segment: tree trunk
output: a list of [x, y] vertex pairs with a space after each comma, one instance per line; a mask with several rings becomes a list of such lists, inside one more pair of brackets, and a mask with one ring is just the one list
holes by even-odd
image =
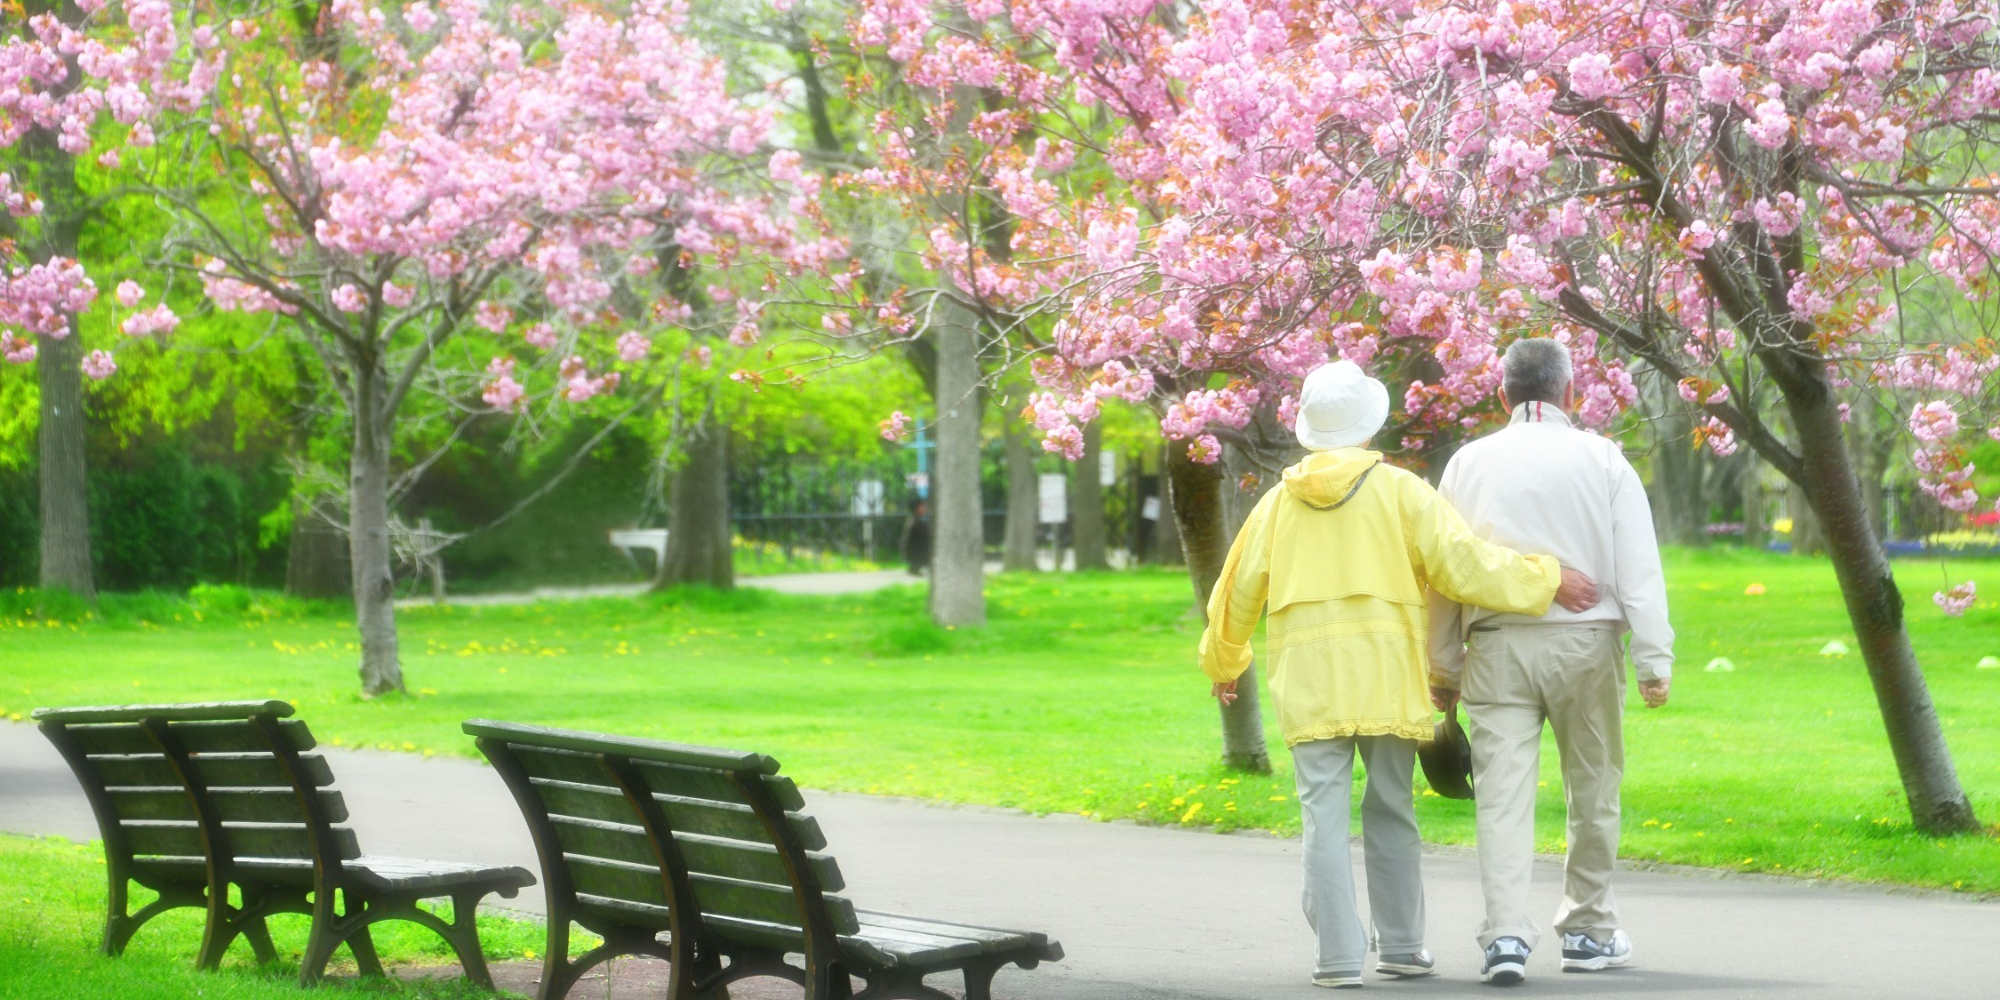
[[713, 409], [699, 425], [688, 431], [684, 462], [674, 473], [669, 492], [670, 507], [667, 544], [656, 587], [696, 584], [727, 590], [734, 587], [731, 517], [728, 490], [728, 429]]
[[40, 388], [39, 461], [41, 518], [40, 553], [40, 586], [45, 590], [66, 590], [90, 600], [95, 597], [90, 548], [84, 413], [80, 364], [83, 353], [79, 332], [63, 337], [39, 336], [37, 373]]
[[933, 481], [934, 545], [929, 609], [938, 626], [977, 626], [985, 623], [983, 522], [980, 483], [982, 401], [978, 389], [981, 376], [975, 317], [947, 296], [939, 296], [938, 321], [933, 328], [937, 363], [933, 396], [937, 409]]
[[[91, 600], [95, 596], [89, 528], [84, 406], [80, 365], [84, 352], [76, 317], [68, 315], [70, 334], [61, 338], [38, 334], [40, 524], [40, 586], [45, 589], [64, 589]], [[58, 146], [55, 134], [37, 126], [21, 138], [20, 149], [33, 166], [32, 185], [44, 204], [38, 238], [21, 241], [33, 263], [76, 257], [88, 208], [76, 184], [73, 157]], [[82, 13], [70, 4], [29, 4], [28, 14], [52, 11], [66, 24], [78, 24]], [[66, 94], [80, 77], [74, 57], [68, 57], [70, 83], [56, 89]]]
[[1683, 545], [1703, 545], [1706, 541], [1707, 497], [1704, 485], [1705, 461], [1700, 449], [1692, 445], [1693, 420], [1673, 392], [1656, 391], [1649, 394], [1660, 411], [1655, 419], [1648, 422], [1652, 431], [1653, 480], [1651, 492], [1656, 531], [1662, 541]]
[[[1230, 541], [1224, 529], [1223, 470], [1216, 464], [1202, 465], [1188, 458], [1185, 447], [1169, 445], [1165, 478], [1171, 479], [1174, 512], [1199, 611], [1206, 626], [1206, 607], [1227, 557]], [[1224, 762], [1230, 769], [1270, 774], [1271, 766], [1263, 729], [1256, 667], [1254, 663], [1237, 679], [1237, 701], [1220, 709]]]
[[1106, 549], [1106, 529], [1101, 474], [1101, 425], [1094, 421], [1084, 428], [1084, 452], [1072, 471], [1070, 502], [1075, 570], [1103, 570], [1108, 568]]
[[1819, 522], [1813, 507], [1809, 491], [1806, 487], [1800, 485], [1790, 491], [1788, 506], [1793, 523], [1791, 538], [1793, 556], [1816, 557], [1823, 552], [1823, 542]]
[[294, 518], [288, 544], [285, 591], [290, 596], [304, 598], [343, 598], [352, 594], [352, 574], [346, 539], [338, 527], [314, 511], [327, 500], [323, 497], [306, 500], [294, 500]]
[[1002, 421], [1007, 479], [1006, 508], [1003, 535], [1002, 568], [1008, 572], [1038, 570], [1037, 545], [1039, 505], [1039, 485], [1032, 432], [1017, 415], [1003, 410]]
[[1870, 524], [1879, 540], [1887, 538], [1886, 493], [1884, 485], [1897, 432], [1893, 426], [1881, 427], [1881, 413], [1873, 406], [1864, 405], [1859, 408], [1847, 426], [1856, 469], [1860, 479], [1863, 498]]
[[1961, 786], [1931, 698], [1907, 635], [1902, 596], [1869, 518], [1863, 493], [1841, 431], [1837, 408], [1822, 365], [1817, 360], [1765, 360], [1781, 386], [1799, 436], [1801, 467], [1800, 484], [1819, 522], [1872, 683], [1915, 827], [1929, 836], [1978, 831], [1979, 823]]
[[1742, 455], [1744, 466], [1740, 481], [1744, 548], [1752, 550], [1763, 550], [1767, 540], [1767, 526], [1764, 515], [1765, 493], [1762, 480], [1762, 463], [1752, 451], [1746, 449]]
[[1158, 565], [1185, 565], [1185, 558], [1176, 509], [1179, 505], [1174, 493], [1173, 477], [1170, 468], [1175, 445], [1169, 442], [1163, 450], [1159, 487], [1158, 519], [1154, 523], [1153, 544], [1153, 562]]
[[404, 689], [395, 619], [393, 566], [388, 524], [388, 487], [394, 417], [387, 409], [388, 375], [379, 357], [360, 347], [351, 355], [353, 442], [350, 464], [349, 540], [353, 593], [363, 656], [359, 668], [364, 698]]

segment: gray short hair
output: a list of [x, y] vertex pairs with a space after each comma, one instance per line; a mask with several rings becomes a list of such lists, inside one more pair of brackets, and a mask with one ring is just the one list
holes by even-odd
[[1565, 389], [1572, 380], [1572, 362], [1567, 348], [1553, 338], [1522, 338], [1509, 347], [1502, 360], [1504, 390], [1512, 404], [1532, 401], [1560, 403]]

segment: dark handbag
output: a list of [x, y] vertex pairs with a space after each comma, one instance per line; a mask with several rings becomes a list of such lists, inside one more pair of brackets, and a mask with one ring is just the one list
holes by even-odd
[[1458, 719], [1455, 703], [1446, 718], [1435, 723], [1432, 739], [1419, 745], [1418, 754], [1427, 784], [1439, 795], [1449, 799], [1474, 800], [1471, 751], [1468, 738]]

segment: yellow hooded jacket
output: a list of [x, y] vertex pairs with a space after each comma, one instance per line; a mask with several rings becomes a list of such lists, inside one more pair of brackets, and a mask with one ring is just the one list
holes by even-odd
[[1311, 455], [1283, 474], [1283, 485], [1263, 497], [1238, 534], [1207, 608], [1208, 626], [1198, 647], [1202, 669], [1216, 682], [1233, 681], [1251, 665], [1250, 639], [1268, 603], [1269, 682], [1286, 744], [1359, 735], [1392, 735], [1428, 741], [1434, 715], [1428, 697], [1426, 584], [1456, 602], [1539, 616], [1546, 611], [1560, 585], [1560, 566], [1553, 557], [1521, 554], [1476, 538], [1459, 515], [1424, 479], [1382, 462], [1380, 452], [1345, 448]]

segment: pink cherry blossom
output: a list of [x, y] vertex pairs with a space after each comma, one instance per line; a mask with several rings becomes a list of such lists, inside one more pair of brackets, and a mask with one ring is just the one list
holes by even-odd
[[627, 363], [641, 361], [650, 353], [652, 345], [650, 339], [635, 331], [622, 334], [616, 342], [616, 348], [619, 358]]
[[118, 368], [111, 354], [103, 350], [92, 350], [81, 360], [82, 373], [93, 380], [102, 380], [113, 374]]
[[906, 440], [911, 432], [911, 417], [899, 410], [895, 410], [877, 426], [882, 440], [895, 442]]
[[1968, 580], [1952, 587], [1947, 591], [1934, 592], [1933, 602], [1948, 616], [1959, 617], [1976, 602], [1976, 581]]
[[1935, 446], [1956, 435], [1959, 429], [1958, 415], [1950, 403], [1942, 400], [1935, 400], [1930, 402], [1917, 405], [1912, 411], [1908, 421], [1908, 427], [1913, 436], [1927, 446]]
[[8, 363], [21, 364], [32, 362], [37, 354], [37, 346], [32, 339], [18, 336], [11, 331], [0, 331], [0, 354]]
[[160, 304], [150, 309], [137, 312], [125, 319], [120, 326], [121, 332], [130, 337], [142, 337], [171, 332], [178, 327], [180, 319], [166, 304]]
[[494, 333], [503, 332], [512, 319], [512, 310], [503, 305], [485, 300], [475, 307], [473, 321], [475, 325]]
[[553, 349], [558, 344], [558, 338], [556, 332], [552, 326], [545, 322], [538, 322], [528, 327], [523, 334], [524, 340], [530, 345], [543, 350]]
[[135, 307], [145, 296], [144, 289], [134, 281], [125, 280], [120, 282], [115, 291], [116, 298], [120, 305], [127, 308]]
[[367, 310], [367, 294], [351, 282], [335, 287], [330, 298], [336, 309], [346, 313], [359, 313]]

